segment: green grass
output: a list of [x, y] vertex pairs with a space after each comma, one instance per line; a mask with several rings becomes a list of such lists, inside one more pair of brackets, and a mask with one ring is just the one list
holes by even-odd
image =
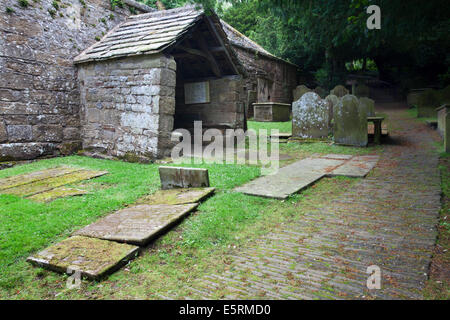
[[416, 118], [420, 121], [426, 123], [424, 122], [431, 121], [437, 121], [437, 116], [435, 117], [418, 117], [418, 110], [416, 106], [414, 106], [408, 109], [407, 108], [407, 112], [411, 117]]
[[292, 133], [292, 121], [284, 122], [263, 122], [251, 121], [247, 121], [248, 129], [252, 129], [258, 132], [261, 129], [266, 129], [268, 134], [270, 134], [270, 130], [274, 129], [278, 129], [280, 133]]
[[[10, 291], [24, 283], [29, 271], [24, 271], [24, 260], [30, 254], [66, 237], [72, 232], [94, 221], [101, 216], [134, 202], [140, 197], [159, 189], [159, 177], [156, 164], [136, 164], [117, 161], [102, 160], [76, 156], [48, 159], [0, 171], [0, 178], [6, 177], [61, 165], [109, 171], [107, 175], [88, 181], [81, 182], [82, 187], [90, 191], [89, 195], [59, 199], [49, 203], [38, 203], [15, 196], [7, 195], [0, 195], [0, 265], [0, 297], [2, 290]], [[202, 164], [189, 166], [209, 168], [211, 184], [217, 188], [220, 193], [242, 184], [258, 176], [260, 171], [258, 167], [251, 167], [228, 165]], [[226, 225], [221, 229], [216, 227], [215, 234], [209, 238], [219, 239], [226, 238]], [[209, 231], [200, 223], [196, 223], [197, 229]], [[190, 239], [195, 242], [195, 237], [191, 235]]]

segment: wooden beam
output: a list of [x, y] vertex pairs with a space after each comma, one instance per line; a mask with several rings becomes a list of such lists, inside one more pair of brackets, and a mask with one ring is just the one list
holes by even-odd
[[206, 54], [208, 58], [207, 58], [209, 62], [214, 74], [218, 77], [221, 77], [221, 71], [219, 66], [216, 60], [209, 50], [209, 49], [205, 40], [203, 37], [200, 37], [196, 39], [199, 45], [201, 50]]

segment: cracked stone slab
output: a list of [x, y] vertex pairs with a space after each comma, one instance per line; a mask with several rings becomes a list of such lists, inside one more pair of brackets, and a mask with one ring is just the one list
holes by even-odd
[[77, 196], [87, 194], [88, 192], [84, 190], [73, 188], [63, 187], [59, 187], [54, 189], [40, 193], [34, 195], [28, 198], [34, 201], [39, 202], [50, 202], [57, 199], [65, 197], [73, 196]]
[[193, 204], [174, 205], [166, 204], [156, 204], [152, 205], [144, 204], [138, 205], [124, 209], [109, 215], [102, 219], [74, 233], [76, 235], [128, 243], [139, 245], [144, 245], [179, 221], [190, 212], [196, 208], [199, 204], [195, 203]]
[[237, 192], [241, 192], [245, 194], [278, 199], [285, 199], [294, 194], [309, 186], [333, 170], [338, 166], [343, 164], [342, 160], [314, 158], [306, 158], [285, 167], [279, 169], [278, 172], [272, 175], [264, 176], [256, 179], [244, 185], [234, 189]]
[[27, 184], [18, 186], [4, 190], [3, 193], [12, 194], [20, 196], [30, 196], [51, 190], [61, 186], [87, 180], [104, 175], [108, 173], [107, 171], [97, 171], [82, 169], [77, 171], [68, 173], [63, 175], [50, 177]]
[[139, 247], [132, 245], [86, 237], [76, 236], [66, 239], [28, 258], [27, 261], [34, 265], [58, 272], [71, 274], [76, 270], [80, 272], [82, 276], [91, 279], [98, 279], [117, 270], [138, 254]]
[[171, 205], [181, 204], [196, 203], [200, 202], [207, 197], [214, 193], [215, 188], [176, 188], [178, 189], [159, 190], [154, 193], [143, 198], [137, 201], [140, 204], [173, 204]]
[[326, 154], [328, 155], [320, 156], [320, 158], [327, 159], [345, 160], [348, 160], [352, 158], [353, 157], [352, 155], [340, 154]]
[[0, 191], [10, 189], [16, 187], [22, 186], [28, 184], [53, 177], [61, 176], [63, 175], [81, 170], [80, 168], [58, 167], [56, 168], [52, 168], [33, 172], [25, 174], [17, 175], [2, 179], [0, 179]]

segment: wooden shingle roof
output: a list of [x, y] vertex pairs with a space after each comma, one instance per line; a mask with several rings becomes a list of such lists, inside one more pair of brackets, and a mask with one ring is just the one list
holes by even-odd
[[74, 63], [79, 63], [142, 54], [152, 54], [160, 52], [174, 44], [193, 26], [204, 16], [204, 11], [193, 6], [185, 6], [185, 7], [142, 14], [129, 17], [126, 21], [118, 25], [109, 32], [99, 41], [84, 51], [74, 59]]

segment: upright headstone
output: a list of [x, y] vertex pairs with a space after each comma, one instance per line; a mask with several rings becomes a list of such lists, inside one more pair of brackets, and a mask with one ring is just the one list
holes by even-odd
[[367, 112], [367, 116], [370, 117], [374, 117], [375, 115], [375, 101], [371, 99], [366, 97], [363, 97], [359, 99], [360, 107], [361, 108], [365, 109]]
[[363, 84], [360, 84], [354, 87], [354, 89], [353, 95], [355, 95], [357, 97], [369, 97], [370, 92], [370, 88], [367, 86]]
[[292, 112], [293, 113], [292, 132], [293, 137], [308, 138], [323, 138], [328, 136], [329, 132], [329, 108], [330, 104], [325, 100], [321, 99], [320, 96], [313, 92], [309, 92], [304, 94], [301, 98], [293, 103]]
[[345, 87], [341, 85], [338, 85], [330, 91], [330, 94], [337, 96], [339, 98], [340, 98], [348, 94], [349, 94], [349, 92]]
[[442, 94], [438, 90], [432, 89], [426, 89], [418, 96], [417, 101], [418, 117], [436, 117], [436, 108], [440, 106], [443, 102], [440, 96]]
[[298, 85], [293, 91], [293, 101], [296, 101], [300, 99], [303, 95], [304, 94], [308, 92], [309, 92], [313, 91], [304, 85]]
[[334, 139], [335, 143], [340, 144], [362, 147], [367, 146], [368, 140], [368, 133], [367, 113], [365, 108], [360, 108], [358, 98], [352, 95], [345, 95], [334, 108]]
[[329, 127], [332, 132], [333, 130], [333, 119], [334, 109], [337, 104], [338, 104], [339, 100], [340, 99], [336, 96], [331, 94], [324, 99], [328, 102], [329, 106]]
[[161, 189], [166, 190], [166, 189], [179, 188], [206, 187], [209, 187], [209, 177], [207, 169], [195, 168], [178, 167], [160, 166], [159, 171], [161, 183]]
[[315, 93], [319, 95], [322, 99], [326, 97], [328, 93], [328, 91], [323, 88], [319, 86], [317, 86], [314, 90]]

